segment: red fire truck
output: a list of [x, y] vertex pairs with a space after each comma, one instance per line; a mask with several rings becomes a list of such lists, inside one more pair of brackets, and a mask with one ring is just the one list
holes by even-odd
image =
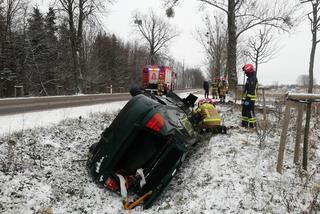
[[157, 90], [159, 81], [161, 81], [164, 85], [164, 90], [165, 94], [168, 91], [173, 91], [174, 87], [175, 76], [174, 73], [171, 68], [165, 66], [153, 65], [148, 65], [144, 67], [142, 77], [142, 82], [143, 88], [152, 92], [156, 92]]

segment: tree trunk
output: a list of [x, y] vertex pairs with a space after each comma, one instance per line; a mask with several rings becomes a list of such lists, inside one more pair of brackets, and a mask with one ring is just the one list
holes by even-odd
[[306, 118], [304, 134], [303, 151], [303, 169], [306, 170], [307, 170], [308, 156], [308, 144], [309, 130], [310, 126], [311, 112], [311, 103], [308, 103], [307, 105], [306, 114]]
[[84, 6], [84, 2], [85, 1], [81, 0], [79, 2], [79, 13], [78, 24], [77, 37], [77, 41], [76, 46], [77, 44], [77, 50], [79, 54], [77, 57], [78, 62], [78, 66], [79, 66], [77, 71], [79, 80], [78, 78], [78, 83], [77, 87], [79, 92], [81, 93], [83, 91], [84, 87], [84, 77], [83, 77], [85, 69], [85, 64], [83, 40], [83, 24], [85, 17], [84, 10], [85, 10]]
[[155, 63], [155, 56], [154, 49], [153, 45], [151, 45], [150, 50], [150, 55], [149, 53], [150, 57], [149, 55], [150, 59], [149, 63], [152, 65], [156, 64]]
[[78, 63], [77, 44], [77, 39], [76, 32], [74, 24], [74, 17], [73, 8], [71, 4], [68, 9], [68, 14], [69, 18], [68, 23], [69, 21], [69, 26], [70, 38], [69, 36], [71, 47], [72, 57], [73, 65], [74, 89], [77, 94], [79, 91], [79, 84], [78, 67]]
[[230, 89], [234, 89], [236, 87], [237, 83], [236, 61], [237, 57], [236, 55], [237, 49], [237, 38], [236, 33], [235, 12], [235, 0], [228, 0], [228, 34], [227, 55], [227, 66], [228, 80]]
[[[220, 55], [217, 55], [216, 58], [216, 68], [214, 77], [220, 77], [221, 75], [222, 66], [221, 65], [221, 59]], [[224, 75], [225, 77], [225, 74]]]
[[[313, 5], [313, 19], [311, 33], [312, 31], [312, 44], [310, 56], [309, 67], [309, 78], [308, 93], [312, 93], [313, 89], [313, 77], [314, 61], [316, 49], [317, 41], [317, 13], [317, 6], [319, 5]], [[307, 170], [308, 156], [308, 141], [310, 124], [311, 114], [311, 107], [312, 103], [308, 101], [306, 112], [306, 118], [304, 134], [303, 151], [303, 160], [302, 164], [304, 170]]]
[[257, 77], [258, 68], [259, 62], [258, 64], [259, 59], [256, 55], [256, 57], [255, 60], [256, 58], [255, 63], [255, 67], [256, 75]]
[[79, 84], [78, 69], [78, 57], [76, 43], [76, 39], [74, 33], [75, 32], [71, 32], [70, 40], [71, 44], [72, 57], [73, 63], [73, 70], [74, 82], [74, 86], [75, 92], [79, 92], [79, 87], [78, 89]]
[[150, 64], [152, 65], [156, 64], [155, 63], [154, 55], [151, 55], [150, 53]]
[[[4, 83], [0, 82], [0, 98], [3, 98], [4, 97], [3, 92], [3, 84]], [[0, 81], [1, 81], [1, 80], [0, 79]]]

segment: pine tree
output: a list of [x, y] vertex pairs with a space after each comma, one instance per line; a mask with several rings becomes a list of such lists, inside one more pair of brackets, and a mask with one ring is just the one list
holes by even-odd
[[54, 94], [59, 93], [58, 91], [60, 79], [57, 73], [58, 65], [57, 66], [58, 58], [58, 40], [56, 35], [57, 33], [56, 18], [54, 10], [50, 7], [48, 12], [46, 15], [45, 20], [44, 27], [46, 34], [46, 43], [45, 43], [47, 50], [46, 56], [47, 58], [47, 70], [46, 74], [48, 83], [48, 89], [50, 94]]
[[35, 7], [32, 14], [30, 19], [28, 19], [29, 26], [28, 29], [29, 53], [28, 54], [28, 69], [30, 77], [29, 80], [31, 85], [34, 85], [31, 89], [31, 93], [35, 95], [48, 95], [47, 86], [47, 82], [46, 71], [48, 59], [47, 58], [48, 53], [48, 49], [46, 45], [46, 35], [44, 27], [44, 19], [39, 9]]
[[58, 26], [58, 36], [59, 34], [58, 42], [58, 46], [57, 67], [57, 71], [56, 73], [60, 80], [59, 81], [59, 85], [62, 86], [62, 92], [61, 89], [59, 93], [70, 93], [73, 89], [73, 65], [71, 50], [71, 46], [69, 38], [69, 33], [68, 24], [66, 20], [62, 20], [64, 21]]
[[6, 12], [4, 8], [4, 5], [2, 5], [3, 1], [0, 1], [0, 97], [6, 97], [14, 94], [13, 93], [14, 82], [16, 78], [15, 52], [14, 45], [13, 37], [12, 33], [7, 32], [12, 29], [8, 27], [8, 22], [6, 16]]

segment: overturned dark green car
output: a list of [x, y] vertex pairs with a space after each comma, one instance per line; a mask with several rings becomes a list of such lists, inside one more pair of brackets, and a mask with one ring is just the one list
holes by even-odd
[[[190, 121], [192, 107], [198, 97], [191, 94], [186, 98], [182, 99], [174, 93], [170, 93], [165, 97], [157, 96], [144, 92], [137, 95], [132, 98], [119, 113], [113, 122], [103, 133], [99, 142], [91, 146], [90, 151], [90, 157], [87, 165], [91, 175], [96, 181], [111, 190], [120, 193], [124, 199], [124, 209], [133, 209], [136, 205], [142, 204], [144, 208], [149, 208], [168, 184], [179, 168], [184, 160], [189, 149], [197, 140], [196, 134]], [[127, 200], [127, 194], [134, 194], [136, 199], [130, 202]]]

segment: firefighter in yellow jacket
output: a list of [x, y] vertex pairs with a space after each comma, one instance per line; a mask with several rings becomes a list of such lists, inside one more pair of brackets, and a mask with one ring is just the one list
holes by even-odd
[[219, 81], [218, 89], [219, 93], [220, 102], [223, 103], [225, 103], [226, 96], [227, 90], [227, 86], [226, 81], [222, 79], [222, 80]]
[[219, 96], [218, 91], [218, 83], [217, 79], [214, 79], [213, 83], [212, 84], [212, 99], [218, 99]]
[[198, 127], [202, 130], [210, 130], [214, 131], [221, 132], [221, 120], [220, 116], [211, 99], [203, 99], [198, 102], [198, 106], [196, 110], [193, 111], [193, 115], [195, 116]]
[[161, 79], [160, 78], [157, 82], [157, 95], [162, 96], [164, 93], [164, 81]]

